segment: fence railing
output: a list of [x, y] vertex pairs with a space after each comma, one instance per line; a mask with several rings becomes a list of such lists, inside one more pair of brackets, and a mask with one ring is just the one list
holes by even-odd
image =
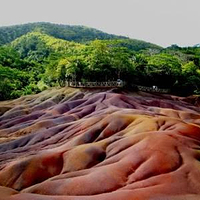
[[163, 89], [159, 88], [156, 86], [149, 87], [137, 85], [134, 85], [138, 90], [146, 92], [150, 92], [165, 93], [170, 93], [170, 89]]
[[[70, 87], [81, 88], [117, 88], [124, 87], [126, 83], [123, 81], [116, 81], [98, 82], [80, 82], [76, 81], [78, 82], [69, 82], [66, 84]], [[163, 89], [159, 88], [156, 86], [149, 87], [145, 86], [137, 85], [131, 85], [136, 88], [140, 91], [149, 92], [166, 93], [170, 93], [170, 89]]]
[[106, 82], [70, 82], [69, 81], [68, 86], [72, 87], [81, 88], [89, 87], [90, 88], [100, 88], [104, 87], [107, 88], [122, 87], [125, 85], [123, 81], [117, 82], [119, 81], [110, 81]]

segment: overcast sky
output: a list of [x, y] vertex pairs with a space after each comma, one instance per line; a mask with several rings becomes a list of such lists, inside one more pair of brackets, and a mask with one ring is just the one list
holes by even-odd
[[177, 44], [181, 46], [186, 46], [200, 43], [200, 0], [0, 0], [0, 26], [4, 26], [16, 24], [20, 24], [30, 22], [37, 22], [42, 21], [62, 24], [79, 25], [83, 25], [99, 29], [105, 32], [114, 34], [127, 36], [131, 38], [139, 39], [151, 42], [163, 46], [168, 46], [172, 44]]

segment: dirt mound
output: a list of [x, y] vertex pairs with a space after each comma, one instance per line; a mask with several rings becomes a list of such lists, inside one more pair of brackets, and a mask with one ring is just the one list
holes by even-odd
[[14, 101], [0, 102], [0, 200], [7, 200], [97, 200], [169, 200], [195, 200], [200, 199], [200, 116], [198, 105], [189, 99], [167, 95], [121, 92], [117, 90], [104, 91], [63, 88], [51, 90], [35, 95], [23, 97]]

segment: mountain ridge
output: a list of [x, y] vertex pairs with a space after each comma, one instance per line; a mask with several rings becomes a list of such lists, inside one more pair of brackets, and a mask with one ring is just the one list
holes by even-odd
[[[77, 41], [77, 39], [75, 38], [70, 38], [70, 34], [74, 34], [75, 33], [77, 34], [78, 31], [82, 31], [81, 33], [85, 31], [83, 30], [89, 30], [91, 31], [89, 32], [94, 34], [92, 39], [95, 39], [95, 36], [99, 36], [98, 35], [97, 33], [102, 34], [101, 36], [97, 37], [97, 39], [102, 39], [115, 38], [113, 37], [120, 38], [127, 38], [122, 36], [117, 36], [113, 34], [109, 34], [99, 30], [92, 28], [80, 25], [74, 25], [56, 24], [48, 22], [32, 22], [34, 23], [16, 24], [18, 25], [4, 26], [0, 27], [0, 38], [2, 37], [1, 35], [3, 31], [8, 31], [8, 34], [10, 34], [12, 39], [6, 42], [8, 43], [21, 36], [29, 32], [36, 31], [40, 30], [47, 34], [54, 36], [55, 36], [55, 33], [56, 30], [48, 30], [51, 28], [55, 28], [59, 29], [58, 31], [64, 34], [64, 35], [57, 35], [59, 33], [56, 33], [56, 36], [58, 38], [68, 40], [72, 40]], [[14, 29], [18, 31], [16, 33], [12, 33]], [[69, 31], [63, 33], [62, 31]], [[68, 37], [65, 34], [69, 34]], [[21, 30], [21, 34], [20, 32]]]
[[77, 42], [86, 42], [91, 41], [97, 39], [103, 40], [116, 39], [124, 39], [131, 40], [137, 42], [144, 43], [148, 46], [153, 47], [153, 46], [161, 48], [160, 46], [152, 43], [141, 40], [134, 39], [123, 36], [120, 36], [106, 33], [97, 29], [79, 25], [72, 25], [56, 24], [48, 22], [36, 22], [32, 23], [28, 23], [19, 25], [6, 26], [0, 27], [0, 45], [3, 45], [9, 43], [13, 41], [17, 38], [29, 32], [38, 31], [45, 33], [52, 36], [56, 38], [72, 41]]

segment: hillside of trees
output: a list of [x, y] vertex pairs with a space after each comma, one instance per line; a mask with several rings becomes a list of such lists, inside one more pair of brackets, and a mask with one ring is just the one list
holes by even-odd
[[96, 39], [110, 39], [121, 38], [125, 38], [125, 37], [108, 34], [101, 31], [83, 26], [76, 26], [64, 25], [41, 22], [37, 22], [39, 23], [30, 23], [21, 25], [17, 25], [5, 27], [0, 27], [0, 44], [6, 44], [11, 42], [17, 38], [30, 32], [37, 31], [48, 34], [48, 35], [61, 39], [72, 41], [80, 42], [84, 42]]
[[111, 81], [119, 79], [127, 82], [127, 87], [135, 84], [147, 86], [157, 85], [160, 88], [169, 88], [173, 94], [183, 95], [200, 94], [200, 46], [183, 48], [173, 45], [167, 48], [163, 48], [153, 44], [142, 41], [111, 35], [89, 28], [77, 26], [57, 25], [46, 23], [34, 23], [30, 24], [0, 28], [0, 100], [12, 99], [20, 96], [39, 92], [49, 87], [56, 86], [65, 86], [66, 81], [79, 81], [83, 82], [90, 81]]

